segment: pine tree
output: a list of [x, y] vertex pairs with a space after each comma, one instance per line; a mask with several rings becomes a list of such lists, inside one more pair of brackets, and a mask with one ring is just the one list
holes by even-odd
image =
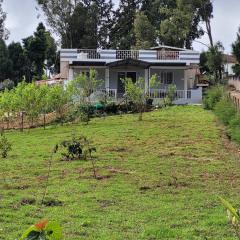
[[139, 6], [139, 1], [135, 0], [120, 0], [119, 7], [116, 11], [114, 17], [115, 24], [112, 29], [111, 32], [110, 37], [111, 47], [118, 49], [131, 49], [136, 44], [136, 40], [134, 32], [134, 22], [137, 10], [138, 10]]

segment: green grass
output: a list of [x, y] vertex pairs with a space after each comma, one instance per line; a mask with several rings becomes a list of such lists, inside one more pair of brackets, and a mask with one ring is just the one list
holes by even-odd
[[[137, 122], [137, 115], [128, 115], [95, 119], [88, 125], [51, 126], [47, 130], [35, 129], [21, 133], [17, 131], [10, 132], [6, 135], [12, 143], [14, 149], [6, 160], [1, 160], [0, 177], [0, 239], [7, 240], [16, 239], [30, 225], [45, 218], [59, 221], [63, 228], [65, 239], [71, 240], [88, 239], [115, 240], [140, 239], [234, 239], [233, 234], [228, 225], [225, 211], [218, 200], [218, 196], [222, 196], [228, 199], [233, 203], [239, 203], [240, 183], [240, 165], [234, 153], [229, 151], [223, 141], [221, 131], [213, 114], [198, 107], [173, 107], [168, 109], [144, 114], [144, 122]], [[63, 206], [47, 207], [39, 210], [39, 203], [43, 194], [48, 161], [51, 151], [55, 144], [70, 137], [72, 132], [83, 134], [92, 139], [97, 149], [97, 156], [98, 175], [106, 177], [101, 180], [95, 180], [92, 176], [91, 163], [82, 161], [64, 162], [55, 157], [47, 197], [51, 199], [62, 201]], [[38, 203], [31, 205], [22, 205], [21, 201], [25, 198], [34, 198]]]

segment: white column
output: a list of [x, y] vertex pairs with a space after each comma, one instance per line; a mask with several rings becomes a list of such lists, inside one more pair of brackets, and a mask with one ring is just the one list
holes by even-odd
[[149, 89], [149, 69], [145, 69], [145, 92], [147, 93]]
[[106, 67], [105, 72], [105, 88], [108, 89], [110, 88], [110, 74], [109, 67]]
[[73, 80], [74, 78], [74, 73], [73, 68], [70, 68], [69, 71], [69, 80]]
[[184, 98], [187, 99], [187, 91], [188, 87], [187, 84], [188, 86], [187, 80], [188, 82], [188, 70], [184, 70], [184, 91], [185, 89], [184, 94]]

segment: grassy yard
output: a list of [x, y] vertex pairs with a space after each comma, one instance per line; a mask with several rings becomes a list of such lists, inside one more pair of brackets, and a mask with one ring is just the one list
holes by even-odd
[[[10, 132], [6, 135], [12, 143], [14, 149], [7, 160], [1, 160], [0, 171], [0, 240], [12, 240], [18, 238], [22, 231], [30, 225], [44, 218], [58, 220], [63, 227], [65, 239], [69, 240], [90, 239], [112, 240], [171, 239], [235, 239], [232, 232], [226, 222], [226, 214], [217, 197], [220, 195], [228, 199], [233, 203], [239, 203], [240, 183], [240, 163], [233, 149], [229, 150], [223, 140], [221, 130], [217, 123], [213, 114], [198, 107], [173, 107], [168, 109], [145, 114], [143, 122], [137, 122], [137, 115], [128, 115], [95, 119], [88, 125], [51, 126], [47, 130], [35, 129], [23, 133], [17, 132]], [[61, 206], [50, 206], [39, 209], [39, 203], [42, 197], [46, 180], [48, 161], [52, 149], [55, 144], [70, 137], [72, 132], [83, 134], [92, 139], [97, 149], [97, 158], [98, 174], [104, 178], [96, 181], [92, 176], [91, 163], [83, 161], [65, 162], [55, 156], [47, 196], [49, 200], [61, 201]]]

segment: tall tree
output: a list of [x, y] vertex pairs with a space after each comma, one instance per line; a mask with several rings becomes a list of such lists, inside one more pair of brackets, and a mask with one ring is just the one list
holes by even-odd
[[149, 21], [147, 17], [143, 12], [140, 12], [136, 14], [136, 17], [134, 23], [134, 31], [136, 39], [136, 48], [139, 49], [147, 49], [152, 47], [156, 44], [155, 37], [155, 29], [151, 23]]
[[207, 56], [207, 65], [211, 73], [213, 73], [215, 78], [215, 82], [219, 82], [222, 78], [223, 64], [224, 59], [223, 58], [223, 53], [224, 49], [223, 45], [219, 42], [218, 42], [212, 47], [210, 47], [206, 54]]
[[16, 86], [19, 81], [23, 80], [25, 73], [25, 68], [26, 64], [25, 63], [26, 59], [24, 53], [24, 51], [20, 43], [16, 43], [12, 42], [13, 43], [9, 44], [8, 49], [9, 57], [12, 63], [12, 70], [10, 75], [9, 78], [14, 81], [14, 82]]
[[6, 79], [9, 78], [10, 75], [12, 70], [12, 62], [9, 58], [8, 48], [7, 47], [4, 41], [0, 39], [0, 80], [1, 82]]
[[8, 39], [9, 32], [6, 28], [5, 26], [5, 22], [7, 15], [3, 10], [2, 7], [3, 0], [0, 0], [0, 39], [4, 39], [4, 40]]
[[139, 1], [137, 0], [120, 0], [119, 7], [116, 11], [115, 14], [114, 19], [115, 23], [113, 27], [112, 28], [110, 36], [111, 47], [118, 49], [131, 49], [131, 47], [135, 46], [136, 42], [134, 31], [134, 22], [137, 10], [138, 10], [139, 5]]
[[240, 76], [240, 63], [239, 65], [240, 61], [240, 26], [237, 33], [237, 38], [233, 44], [232, 45], [232, 52], [233, 54], [236, 58], [238, 63], [234, 65], [233, 69], [235, 74], [238, 76]]
[[113, 7], [112, 0], [37, 0], [47, 18], [48, 23], [57, 35], [60, 36], [63, 48], [87, 48], [106, 47], [108, 46], [109, 32], [112, 22], [112, 9]]

